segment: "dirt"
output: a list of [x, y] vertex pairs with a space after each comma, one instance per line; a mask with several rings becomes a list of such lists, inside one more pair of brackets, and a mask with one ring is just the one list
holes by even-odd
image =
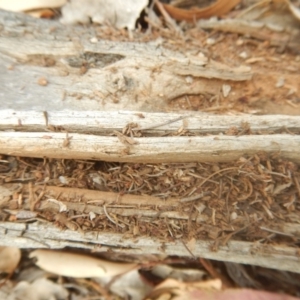
[[[233, 82], [226, 82], [231, 86], [232, 91], [228, 97], [224, 98], [221, 91], [218, 99], [211, 100], [211, 95], [191, 95], [189, 103], [186, 99], [176, 99], [170, 103], [170, 108], [200, 111], [209, 109], [213, 112], [237, 112], [257, 114], [277, 114], [300, 115], [300, 94], [299, 87], [300, 57], [288, 51], [280, 54], [278, 48], [270, 46], [262, 41], [255, 41], [229, 33], [223, 33], [215, 34], [214, 38], [220, 41], [212, 46], [205, 46], [205, 40], [206, 38], [205, 33], [195, 32], [195, 28], [185, 31], [185, 38], [191, 42], [181, 44], [180, 51], [185, 52], [198, 52], [209, 53], [211, 59], [232, 66], [247, 65], [251, 67], [254, 74], [252, 80], [239, 83]], [[241, 53], [247, 53], [248, 58], [244, 59], [240, 58]], [[249, 58], [259, 59], [252, 63], [246, 63]], [[223, 109], [218, 109], [219, 105]]]
[[[133, 32], [130, 39], [126, 32], [116, 32], [111, 28], [97, 29], [97, 38], [112, 40], [145, 42], [152, 41], [158, 38], [162, 38], [162, 45], [174, 51], [196, 55], [201, 52], [209, 58], [233, 67], [248, 66], [252, 68], [253, 76], [252, 80], [240, 82], [223, 82], [231, 86], [231, 91], [225, 99], [221, 90], [219, 95], [190, 95], [170, 101], [165, 108], [166, 111], [190, 110], [217, 113], [236, 113], [300, 115], [300, 90], [299, 85], [300, 63], [300, 49], [296, 52], [287, 48], [270, 46], [269, 42], [255, 39], [232, 33], [204, 31], [192, 25], [184, 25], [183, 35], [176, 34], [171, 30], [164, 28], [153, 28], [151, 34], [140, 32]], [[208, 38], [215, 41], [214, 45], [207, 44]]]

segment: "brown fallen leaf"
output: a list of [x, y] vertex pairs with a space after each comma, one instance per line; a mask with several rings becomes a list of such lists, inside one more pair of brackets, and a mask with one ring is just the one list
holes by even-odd
[[[222, 283], [220, 279], [216, 279], [205, 281], [201, 281], [188, 283], [170, 278], [165, 280], [154, 288], [151, 292], [146, 299], [168, 299], [168, 295], [175, 295], [174, 298], [172, 296], [172, 300], [186, 299], [190, 299], [189, 294], [199, 290], [202, 291], [217, 291], [222, 289]], [[202, 299], [200, 296], [198, 299]]]
[[27, 11], [27, 14], [33, 17], [38, 18], [50, 19], [54, 17], [55, 17], [55, 11], [53, 9], [43, 8], [45, 9], [40, 9]]
[[14, 272], [14, 271], [18, 265], [21, 258], [21, 252], [19, 248], [13, 247], [0, 247], [0, 272], [4, 272], [10, 274]]
[[162, 3], [162, 4], [171, 17], [179, 21], [183, 21], [184, 20], [190, 22], [192, 22], [198, 19], [200, 19], [209, 18], [213, 16], [221, 16], [227, 13], [232, 9], [239, 3], [240, 3], [240, 0], [218, 0], [218, 1], [207, 7], [199, 9], [195, 8], [193, 8], [189, 10], [183, 9], [167, 4]]

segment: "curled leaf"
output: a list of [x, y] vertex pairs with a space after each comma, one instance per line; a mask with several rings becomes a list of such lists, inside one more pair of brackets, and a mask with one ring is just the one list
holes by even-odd
[[112, 262], [96, 258], [90, 256], [66, 252], [60, 251], [47, 250], [39, 249], [31, 252], [30, 257], [37, 259], [36, 265], [44, 270], [58, 275], [79, 278], [101, 277], [108, 276], [114, 276], [122, 274], [127, 272], [137, 266], [136, 264], [126, 263], [122, 263]]
[[183, 21], [184, 20], [190, 22], [192, 22], [196, 20], [201, 19], [209, 18], [213, 16], [221, 16], [227, 13], [232, 9], [239, 3], [240, 3], [240, 0], [218, 0], [218, 1], [207, 7], [199, 9], [195, 8], [189, 10], [183, 9], [167, 4], [163, 4], [164, 7], [171, 17], [179, 21]]

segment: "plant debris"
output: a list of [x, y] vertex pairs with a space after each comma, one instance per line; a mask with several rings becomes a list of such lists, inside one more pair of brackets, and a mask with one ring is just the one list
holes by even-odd
[[300, 223], [299, 212], [300, 182], [299, 165], [276, 156], [268, 157], [262, 153], [249, 157], [243, 157], [232, 163], [141, 164], [137, 163], [115, 163], [74, 160], [46, 159], [11, 157], [1, 156], [1, 164], [4, 170], [0, 175], [1, 185], [5, 187], [17, 184], [18, 188], [10, 197], [6, 196], [1, 202], [1, 221], [27, 221], [24, 212], [34, 212], [36, 216], [29, 216], [30, 221], [42, 219], [52, 222], [62, 228], [68, 228], [72, 230], [117, 232], [133, 236], [150, 236], [165, 240], [180, 239], [187, 241], [192, 238], [213, 241], [217, 245], [224, 245], [231, 240], [286, 244], [298, 247], [300, 238], [299, 233], [293, 226]]

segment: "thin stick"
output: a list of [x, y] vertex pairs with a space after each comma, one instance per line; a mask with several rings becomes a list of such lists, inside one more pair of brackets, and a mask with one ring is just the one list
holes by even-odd
[[200, 187], [211, 178], [217, 174], [221, 173], [225, 171], [236, 169], [238, 169], [238, 167], [231, 167], [223, 169], [222, 169], [214, 173], [209, 176], [202, 182], [200, 184], [198, 187], [198, 188]]
[[215, 269], [212, 265], [210, 261], [203, 258], [199, 258], [200, 263], [201, 263], [205, 270], [209, 273], [211, 277], [220, 279], [224, 288], [232, 287], [232, 285], [225, 276], [224, 276]]
[[158, 0], [154, 0], [154, 2], [160, 12], [163, 16], [166, 21], [167, 24], [171, 27], [178, 33], [178, 32], [182, 35], [183, 33], [179, 26], [177, 26], [176, 22], [172, 19], [163, 6]]
[[125, 225], [121, 224], [119, 224], [112, 219], [109, 215], [106, 209], [106, 207], [107, 206], [103, 205], [103, 209], [105, 214], [110, 221], [116, 225], [122, 228], [125, 228]]
[[181, 240], [182, 243], [185, 248], [194, 259], [196, 259], [196, 257], [184, 242], [184, 241]]
[[294, 176], [294, 179], [293, 177], [295, 185], [298, 193], [299, 198], [300, 196], [300, 188], [298, 180], [296, 176]]
[[214, 111], [218, 110], [225, 109], [229, 110], [231, 107], [230, 105], [224, 105], [220, 106], [216, 106], [203, 109], [201, 109], [201, 112], [207, 112]]
[[[111, 300], [113, 299], [111, 295], [110, 296], [109, 291], [107, 287], [104, 287], [99, 284], [96, 282], [85, 279], [80, 279], [76, 278], [76, 282], [82, 285], [88, 286], [89, 287], [93, 289], [98, 293], [104, 297], [104, 299]], [[96, 299], [103, 298], [97, 296]], [[86, 297], [89, 298], [90, 300], [90, 297]]]
[[292, 237], [294, 238], [295, 236], [291, 234], [282, 232], [276, 230], [270, 229], [262, 226], [258, 227], [262, 230], [272, 233], [280, 235], [289, 236], [287, 237]]
[[150, 126], [143, 128], [135, 128], [131, 130], [133, 131], [139, 131], [152, 129], [160, 127], [176, 122], [185, 118], [189, 116], [180, 116], [182, 117], [178, 117], [169, 121], [168, 121], [161, 123], [160, 123], [156, 125]]
[[[236, 18], [240, 18], [251, 11], [252, 10], [258, 7], [268, 4], [270, 4], [271, 1], [269, 0], [263, 0], [265, 1], [260, 1], [257, 3], [256, 3], [249, 7], [244, 10], [237, 15]], [[266, 11], [262, 11], [261, 13], [265, 12]]]
[[265, 171], [267, 174], [280, 176], [286, 178], [290, 178], [290, 176], [282, 174], [277, 172], [273, 172], [268, 170], [265, 170]]
[[230, 238], [240, 232], [244, 230], [251, 225], [262, 220], [262, 218], [258, 218], [258, 219], [249, 223], [243, 227], [227, 235], [223, 241], [222, 240], [222, 245], [226, 245]]
[[33, 211], [34, 211], [35, 205], [35, 199], [34, 195], [35, 195], [33, 188], [32, 182], [29, 182], [28, 184], [29, 196], [30, 210]]
[[49, 121], [48, 122], [49, 118], [48, 120], [48, 115], [47, 111], [43, 111], [43, 115], [45, 120], [45, 124], [48, 129], [48, 127], [49, 123], [48, 125]]
[[211, 194], [211, 192], [203, 192], [200, 194], [195, 195], [188, 197], [182, 198], [181, 197], [180, 202], [189, 202], [197, 200], [203, 197], [204, 196]]

